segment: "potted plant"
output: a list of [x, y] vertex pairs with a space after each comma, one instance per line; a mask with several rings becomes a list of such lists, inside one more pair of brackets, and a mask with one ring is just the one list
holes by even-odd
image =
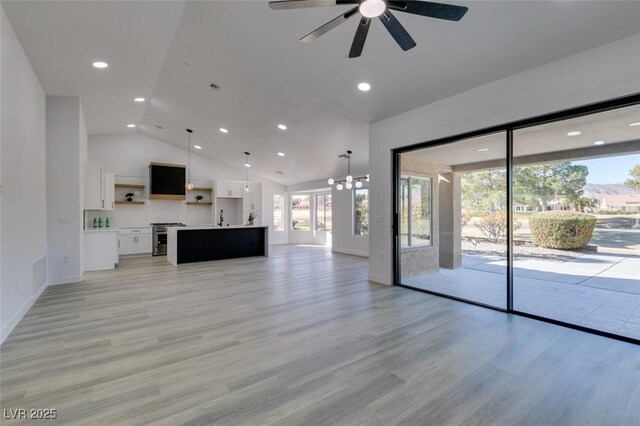
[[255, 213], [252, 211], [251, 211], [248, 216], [248, 226], [253, 226], [254, 224], [255, 217]]
[[195, 197], [196, 201], [196, 202], [200, 203], [204, 197], [202, 195], [198, 195]]
[[126, 201], [128, 202], [132, 202], [133, 200], [134, 194], [129, 192], [130, 193], [125, 194]]

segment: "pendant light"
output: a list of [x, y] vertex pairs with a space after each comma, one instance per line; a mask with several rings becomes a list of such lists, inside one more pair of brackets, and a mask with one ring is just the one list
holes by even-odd
[[362, 180], [369, 181], [369, 175], [354, 178], [351, 174], [350, 169], [350, 162], [352, 151], [348, 150], [346, 154], [342, 154], [337, 157], [342, 158], [346, 158], [348, 162], [347, 173], [346, 177], [343, 179], [339, 179], [329, 178], [327, 182], [331, 186], [337, 183], [336, 188], [339, 192], [340, 191], [346, 188], [348, 190], [352, 189], [355, 185], [355, 188], [361, 188], [363, 185]]
[[245, 165], [244, 163], [245, 169], [245, 189], [244, 187], [245, 192], [250, 192], [250, 188], [248, 184], [248, 171], [251, 166], [249, 159], [250, 153], [248, 152], [244, 152], [245, 156]]
[[190, 140], [192, 132], [193, 133], [192, 129], [185, 129], [188, 133], [188, 161], [187, 178], [187, 182], [185, 186], [188, 191], [189, 191], [193, 190], [194, 186], [192, 182], [191, 181], [191, 174], [190, 176], [191, 169], [190, 152], [191, 144]]

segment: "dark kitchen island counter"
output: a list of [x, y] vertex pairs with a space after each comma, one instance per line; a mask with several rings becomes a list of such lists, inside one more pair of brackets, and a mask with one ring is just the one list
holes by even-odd
[[169, 227], [167, 235], [167, 260], [174, 265], [186, 263], [256, 256], [268, 256], [268, 226], [232, 226], [226, 227], [204, 226], [189, 226], [185, 227]]

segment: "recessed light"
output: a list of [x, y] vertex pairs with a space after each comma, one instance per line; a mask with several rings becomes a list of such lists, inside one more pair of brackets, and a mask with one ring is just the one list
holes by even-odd
[[133, 99], [135, 100], [133, 101], [138, 102], [144, 102], [146, 99], [143, 97], [137, 97]]
[[277, 128], [278, 127], [281, 130], [287, 130], [288, 127], [284, 124], [278, 124]]
[[357, 87], [361, 91], [367, 92], [368, 91], [371, 89], [371, 85], [370, 84], [365, 82], [360, 82]]
[[225, 134], [229, 132], [226, 128], [221, 128], [218, 130], [222, 133], [226, 133]]
[[567, 134], [567, 136], [573, 137], [571, 136], [577, 136], [581, 135], [581, 132], [579, 131], [570, 131]]
[[94, 68], [103, 69], [108, 67], [108, 64], [105, 62], [101, 61], [97, 61], [92, 64]]
[[601, 140], [597, 140], [599, 141], [595, 141], [594, 144], [595, 145], [604, 145], [605, 143], [605, 141]]
[[638, 126], [640, 126], [640, 122], [632, 122], [634, 123], [630, 123], [629, 126], [633, 127]]
[[130, 128], [134, 128], [137, 126], [134, 124], [127, 124], [127, 127]]
[[486, 152], [490, 150], [487, 148], [481, 148], [477, 150], [479, 151], [477, 152]]
[[278, 152], [277, 155], [283, 157], [285, 156], [285, 153], [281, 152]]
[[245, 163], [244, 166], [248, 168], [251, 167], [251, 164], [247, 163]]
[[202, 149], [202, 147], [198, 145], [194, 145], [194, 148], [200, 150]]

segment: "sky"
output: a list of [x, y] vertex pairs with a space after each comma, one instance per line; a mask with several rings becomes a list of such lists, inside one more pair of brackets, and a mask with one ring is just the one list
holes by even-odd
[[589, 169], [589, 174], [587, 178], [587, 183], [598, 184], [608, 184], [623, 183], [629, 176], [629, 171], [636, 165], [640, 165], [640, 154], [623, 156], [580, 161], [574, 161], [573, 164], [586, 165]]

